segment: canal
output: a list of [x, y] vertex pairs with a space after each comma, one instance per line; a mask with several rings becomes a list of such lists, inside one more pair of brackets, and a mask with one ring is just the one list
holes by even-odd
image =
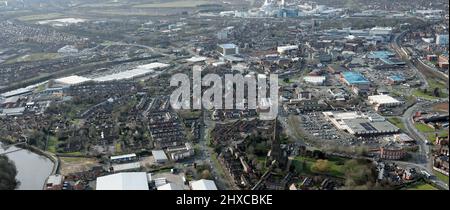
[[[5, 155], [15, 163], [18, 173], [16, 179], [21, 182], [17, 190], [42, 190], [44, 185], [47, 178], [52, 172], [54, 164], [51, 160], [44, 156], [39, 155], [34, 153], [27, 150], [21, 149], [13, 146], [7, 149], [6, 152], [11, 151], [16, 151]], [[6, 151], [1, 147], [2, 143], [0, 141], [0, 154]]]

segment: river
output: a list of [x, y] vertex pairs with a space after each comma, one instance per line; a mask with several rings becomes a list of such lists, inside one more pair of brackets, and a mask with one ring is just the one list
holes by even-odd
[[[21, 150], [7, 154], [6, 156], [15, 163], [18, 173], [16, 179], [21, 182], [17, 190], [42, 190], [46, 180], [51, 173], [53, 168], [54, 163], [46, 157], [30, 152], [31, 151], [21, 149]], [[14, 151], [20, 148], [15, 147], [11, 147], [6, 151]], [[2, 143], [0, 141], [0, 153], [4, 153], [4, 149], [1, 147]]]

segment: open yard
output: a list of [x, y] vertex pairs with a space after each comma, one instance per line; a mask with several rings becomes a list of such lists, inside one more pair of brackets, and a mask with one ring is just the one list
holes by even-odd
[[66, 175], [72, 173], [84, 171], [86, 171], [90, 169], [95, 166], [99, 166], [100, 165], [96, 159], [95, 158], [91, 158], [71, 157], [60, 157], [61, 163], [60, 168], [60, 172], [62, 175]]

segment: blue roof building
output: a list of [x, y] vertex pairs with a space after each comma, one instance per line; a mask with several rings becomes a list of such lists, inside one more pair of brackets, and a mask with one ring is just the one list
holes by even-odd
[[347, 71], [342, 73], [343, 78], [348, 85], [367, 85], [371, 83], [364, 77], [364, 76], [359, 73], [350, 71]]

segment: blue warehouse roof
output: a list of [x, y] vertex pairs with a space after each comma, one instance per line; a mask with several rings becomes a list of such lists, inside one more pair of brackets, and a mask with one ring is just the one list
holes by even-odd
[[364, 76], [359, 73], [350, 71], [347, 71], [342, 73], [345, 80], [350, 84], [368, 84], [370, 83]]

